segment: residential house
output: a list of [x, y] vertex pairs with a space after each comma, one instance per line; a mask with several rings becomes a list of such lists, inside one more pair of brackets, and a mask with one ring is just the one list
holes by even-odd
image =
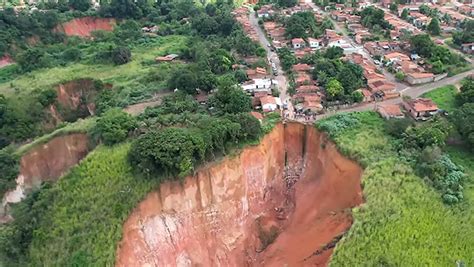
[[387, 61], [387, 64], [392, 64], [395, 62], [405, 61], [409, 61], [410, 60], [409, 56], [406, 55], [398, 52], [391, 52], [393, 53], [389, 53], [385, 55], [384, 56], [384, 60]]
[[248, 79], [263, 79], [267, 77], [268, 75], [266, 69], [258, 67], [255, 69], [250, 69], [246, 70], [246, 72]]
[[277, 85], [277, 81], [276, 81], [272, 79], [254, 79], [249, 81], [245, 82], [241, 85], [243, 89], [244, 90], [249, 93], [261, 92], [266, 93], [271, 93], [271, 90], [274, 85]]
[[293, 71], [298, 72], [306, 72], [311, 70], [313, 68], [310, 65], [301, 63], [297, 63], [299, 64], [293, 65]]
[[295, 81], [297, 86], [306, 85], [312, 84], [313, 83], [310, 75], [304, 72], [298, 72]]
[[299, 112], [303, 112], [320, 113], [323, 109], [321, 98], [320, 94], [314, 93], [298, 93], [293, 96], [294, 101], [296, 101], [295, 109], [299, 111]]
[[265, 112], [270, 112], [275, 111], [278, 107], [277, 103], [276, 98], [270, 95], [268, 95], [260, 97], [260, 101], [262, 109]]
[[411, 85], [418, 84], [426, 83], [431, 82], [434, 80], [435, 75], [432, 73], [407, 73], [405, 79], [405, 81]]
[[310, 48], [315, 49], [320, 49], [323, 45], [322, 46], [322, 41], [321, 39], [309, 38], [308, 37], [309, 46]]
[[357, 90], [360, 91], [363, 96], [363, 101], [361, 102], [371, 102], [373, 100], [372, 93], [367, 89], [364, 88], [362, 89]]
[[404, 118], [404, 115], [399, 105], [393, 104], [380, 104], [379, 106], [378, 104], [376, 109], [379, 114], [384, 118], [386, 119], [399, 118]]
[[305, 41], [301, 38], [295, 38], [291, 40], [293, 49], [300, 49], [305, 47]]
[[389, 82], [384, 79], [377, 79], [375, 80], [368, 80], [367, 85], [369, 86], [368, 87], [372, 93], [381, 92], [389, 92], [395, 90], [395, 84], [391, 82]]
[[320, 91], [320, 88], [318, 86], [314, 85], [301, 85], [296, 88], [296, 92], [299, 93], [316, 93]]
[[425, 120], [430, 117], [437, 113], [438, 109], [437, 105], [430, 99], [422, 98], [418, 98], [416, 99], [408, 100], [403, 102], [404, 107], [414, 119], [419, 120]]

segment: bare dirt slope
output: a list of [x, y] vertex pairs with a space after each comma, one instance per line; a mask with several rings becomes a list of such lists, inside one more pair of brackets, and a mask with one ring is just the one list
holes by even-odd
[[115, 20], [111, 18], [102, 18], [86, 17], [81, 18], [77, 18], [62, 24], [56, 29], [63, 32], [68, 36], [90, 37], [93, 31], [103, 30], [104, 31], [112, 31], [115, 24]]
[[353, 162], [341, 156], [333, 144], [313, 127], [297, 124], [279, 125], [256, 146], [244, 149], [240, 155], [201, 169], [194, 176], [186, 178], [183, 183], [175, 182], [164, 183], [158, 190], [149, 194], [132, 213], [124, 225], [123, 239], [117, 250], [116, 266], [284, 266], [327, 265], [334, 245], [340, 236], [350, 227], [352, 220], [350, 209], [363, 201], [360, 184], [361, 168]]

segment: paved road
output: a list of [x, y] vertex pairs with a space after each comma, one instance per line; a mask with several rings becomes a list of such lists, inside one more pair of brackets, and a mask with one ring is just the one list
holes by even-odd
[[288, 104], [288, 111], [290, 112], [289, 116], [293, 118], [293, 108], [290, 99], [290, 97], [287, 92], [288, 88], [288, 82], [284, 72], [281, 66], [280, 61], [276, 52], [271, 51], [271, 45], [262, 29], [261, 28], [258, 23], [258, 20], [255, 15], [255, 11], [252, 9], [250, 9], [249, 18], [251, 25], [257, 33], [259, 41], [262, 47], [264, 47], [267, 53], [267, 57], [269, 61], [274, 63], [279, 74], [273, 78], [278, 82], [278, 86], [280, 90], [280, 98], [282, 102]]

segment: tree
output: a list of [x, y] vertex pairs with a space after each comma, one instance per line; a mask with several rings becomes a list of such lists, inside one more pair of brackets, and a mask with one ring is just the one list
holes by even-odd
[[431, 8], [429, 8], [426, 4], [422, 4], [419, 8], [419, 12], [425, 15], [430, 16], [431, 12]]
[[131, 50], [127, 47], [117, 47], [112, 51], [112, 55], [111, 53], [113, 63], [117, 65], [122, 65], [128, 63], [131, 59]]
[[388, 119], [385, 125], [385, 129], [387, 133], [397, 138], [402, 138], [406, 130], [411, 126], [413, 126], [413, 122], [411, 119], [407, 118], [403, 118], [403, 119]]
[[62, 57], [64, 61], [69, 62], [79, 61], [82, 57], [82, 53], [81, 50], [75, 47], [74, 47], [66, 49], [62, 54]]
[[258, 49], [257, 47], [256, 54], [259, 58], [260, 57], [266, 57], [266, 51], [263, 47], [259, 47]]
[[197, 79], [198, 88], [204, 91], [209, 92], [215, 88], [217, 84], [217, 78], [210, 70], [206, 70], [199, 73]]
[[433, 18], [429, 24], [428, 24], [427, 28], [428, 32], [429, 32], [433, 35], [439, 35], [441, 33], [441, 29], [439, 24], [439, 20], [437, 18]]
[[217, 92], [209, 99], [210, 106], [214, 108], [216, 113], [221, 114], [230, 113], [234, 113], [251, 112], [251, 98], [238, 86], [233, 85], [229, 82], [224, 82], [228, 84], [220, 85]]
[[439, 60], [438, 60], [432, 63], [431, 71], [435, 74], [445, 73], [443, 72], [445, 72], [445, 68], [443, 63]]
[[199, 85], [196, 73], [187, 68], [183, 68], [185, 69], [179, 69], [173, 72], [169, 80], [168, 81], [168, 88], [172, 90], [176, 89], [181, 90], [189, 94], [195, 94], [197, 89]]
[[340, 82], [337, 80], [333, 78], [332, 80], [331, 78], [327, 84], [326, 89], [328, 95], [331, 99], [335, 99], [339, 97], [343, 94], [344, 89]]
[[410, 38], [410, 44], [413, 49], [420, 55], [424, 57], [430, 58], [433, 50], [435, 46], [434, 42], [430, 39], [429, 35], [425, 34], [417, 34], [419, 35], [415, 35]]
[[453, 120], [458, 130], [461, 135], [472, 148], [474, 148], [474, 122], [472, 118], [474, 118], [474, 103], [466, 103], [455, 111], [453, 115]]
[[2, 195], [8, 190], [14, 187], [16, 184], [15, 180], [18, 174], [19, 170], [19, 158], [12, 149], [5, 148], [0, 150], [0, 173], [2, 174], [0, 177], [0, 195]]
[[394, 2], [390, 4], [390, 11], [395, 14], [398, 15], [398, 4], [395, 2]]
[[[141, 136], [133, 142], [129, 154], [129, 161], [134, 168], [148, 177], [162, 177], [167, 174], [176, 175], [179, 177], [184, 177], [192, 172], [195, 164], [204, 159], [206, 150], [206, 146], [201, 133], [184, 128], [167, 128], [157, 131], [150, 131]], [[167, 179], [177, 179], [174, 176], [164, 178]]]
[[90, 8], [91, 4], [90, 0], [69, 0], [69, 5], [75, 10], [82, 11], [82, 12], [86, 11]]
[[466, 79], [462, 84], [462, 85], [460, 89], [461, 92], [459, 93], [457, 97], [458, 101], [461, 105], [467, 103], [474, 103], [474, 79]]
[[401, 18], [404, 20], [407, 20], [409, 15], [409, 11], [406, 7], [405, 10], [404, 8], [401, 14]]
[[297, 4], [297, 0], [278, 0], [277, 2], [278, 6], [285, 8], [293, 7]]
[[122, 109], [114, 108], [107, 111], [98, 119], [96, 124], [92, 132], [99, 137], [106, 145], [111, 145], [119, 143], [124, 141], [127, 137], [130, 131], [136, 128], [137, 124], [135, 118], [121, 110]]
[[236, 82], [242, 83], [248, 80], [248, 78], [246, 72], [244, 70], [240, 70], [240, 69], [234, 72], [234, 78], [238, 81]]
[[359, 103], [363, 101], [364, 97], [362, 93], [363, 92], [357, 91], [353, 91], [351, 94], [351, 100], [355, 103]]
[[324, 57], [330, 59], [337, 59], [342, 57], [343, 55], [343, 51], [345, 51], [341, 48], [336, 46], [332, 46], [327, 49], [324, 54]]
[[260, 122], [253, 116], [249, 113], [239, 113], [237, 114], [228, 114], [228, 115], [224, 117], [227, 118], [231, 121], [240, 124], [241, 128], [238, 136], [239, 140], [255, 140], [260, 137], [261, 133], [262, 135], [262, 130]]
[[395, 75], [395, 77], [398, 81], [402, 81], [404, 80], [406, 76], [402, 71], [398, 71]]
[[23, 52], [18, 55], [16, 60], [20, 67], [23, 72], [27, 72], [31, 71], [35, 69], [46, 67], [49, 65], [48, 57], [45, 52], [44, 50], [37, 48], [29, 48], [29, 49]]

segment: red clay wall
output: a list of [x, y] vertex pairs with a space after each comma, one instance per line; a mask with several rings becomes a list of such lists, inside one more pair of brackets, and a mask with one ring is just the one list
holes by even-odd
[[111, 18], [104, 18], [86, 17], [81, 18], [77, 18], [67, 22], [58, 27], [57, 30], [64, 32], [67, 36], [71, 36], [90, 37], [92, 32], [97, 30], [112, 31], [116, 23], [115, 19]]
[[[133, 212], [124, 224], [123, 238], [117, 250], [116, 266], [179, 266], [183, 265], [218, 266], [294, 266], [326, 264], [332, 252], [331, 248], [317, 255], [312, 254], [349, 228], [352, 222], [350, 208], [360, 204], [363, 200], [360, 185], [361, 168], [353, 162], [342, 157], [331, 143], [313, 127], [289, 123], [286, 127], [279, 125], [256, 146], [247, 148], [238, 156], [199, 170], [194, 176], [186, 178], [183, 184], [172, 182], [162, 184], [159, 190], [149, 194]], [[264, 250], [258, 236], [261, 231], [276, 227], [280, 233], [276, 240]], [[288, 170], [296, 170], [301, 174], [295, 183], [290, 183]], [[289, 165], [285, 167], [285, 150]]]

